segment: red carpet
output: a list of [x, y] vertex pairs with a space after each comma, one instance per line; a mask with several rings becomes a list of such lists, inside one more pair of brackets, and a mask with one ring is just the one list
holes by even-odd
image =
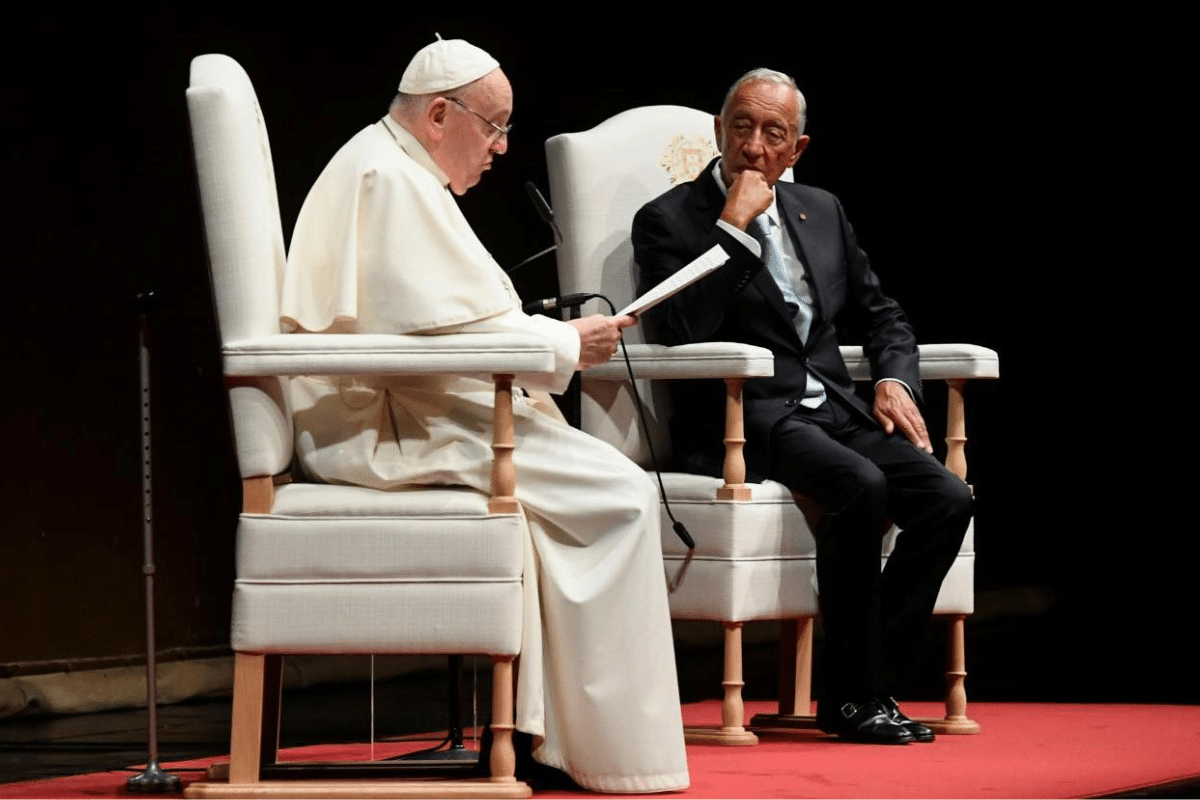
[[[1200, 706], [1005, 704], [976, 703], [971, 706], [971, 716], [983, 726], [983, 733], [973, 736], [940, 736], [935, 744], [886, 747], [839, 743], [814, 731], [785, 736], [764, 735], [758, 746], [745, 748], [694, 746], [688, 748], [692, 785], [688, 791], [669, 796], [685, 798], [1068, 798], [1112, 794], [1184, 779], [1200, 779]], [[123, 792], [128, 773], [112, 772], [41, 781], [0, 785], [0, 798], [109, 798], [139, 796]], [[367, 745], [301, 748], [287, 752], [287, 759], [368, 757]], [[717, 701], [684, 706], [685, 724], [705, 724], [720, 718]], [[181, 771], [210, 761], [165, 764], [167, 770], [176, 770], [185, 784], [200, 777], [197, 771]], [[911, 716], [935, 716], [941, 707], [933, 703], [908, 703], [904, 708]], [[376, 756], [382, 758], [413, 747], [392, 743], [376, 745]], [[747, 716], [773, 710], [768, 702], [746, 703]], [[534, 797], [586, 797], [586, 792], [537, 792]]]

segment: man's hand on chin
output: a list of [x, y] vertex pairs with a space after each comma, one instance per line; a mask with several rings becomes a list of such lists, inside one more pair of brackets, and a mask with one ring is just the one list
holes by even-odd
[[874, 417], [883, 427], [886, 433], [891, 434], [898, 427], [913, 444], [928, 453], [933, 452], [929, 437], [923, 417], [910, 395], [908, 390], [902, 383], [892, 380], [885, 380], [876, 384], [873, 412]]
[[751, 169], [744, 169], [736, 174], [728, 190], [725, 206], [721, 215], [721, 219], [740, 230], [745, 231], [750, 222], [769, 208], [774, 198], [772, 189], [761, 172]]

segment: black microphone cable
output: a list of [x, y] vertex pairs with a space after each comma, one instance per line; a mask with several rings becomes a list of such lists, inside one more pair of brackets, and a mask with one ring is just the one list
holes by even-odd
[[[694, 541], [684, 525], [675, 518], [669, 504], [660, 472], [657, 468], [657, 458], [654, 452], [653, 443], [628, 354], [622, 336], [620, 343], [629, 378], [640, 423], [654, 469], [664, 507], [672, 523], [672, 528], [689, 550], [696, 548]], [[604, 294], [578, 293], [555, 297], [524, 304], [523, 311], [529, 313], [578, 307], [590, 299], [601, 299], [608, 305], [611, 317], [616, 315], [615, 305]], [[554, 235], [555, 245], [523, 261], [508, 271], [510, 273], [532, 260], [558, 247], [562, 241], [562, 235], [554, 219], [554, 213], [549, 204], [533, 182], [527, 180], [525, 189], [537, 212], [544, 222], [551, 227]]]
[[[622, 335], [620, 344], [630, 383], [639, 420], [654, 469], [665, 510], [672, 523], [672, 527], [674, 531], [690, 551], [696, 547], [694, 541], [684, 525], [675, 518], [669, 504], [660, 471], [657, 467], [657, 458], [654, 451], [653, 442], [645, 415], [645, 411], [640, 396], [624, 340]], [[590, 296], [602, 300], [609, 306], [610, 316], [616, 316], [615, 306], [610, 299], [601, 294], [594, 294]]]

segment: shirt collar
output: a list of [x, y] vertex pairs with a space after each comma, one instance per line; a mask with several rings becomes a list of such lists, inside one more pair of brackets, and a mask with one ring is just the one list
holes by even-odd
[[[712, 175], [723, 196], [727, 196], [728, 189], [724, 183], [721, 171], [721, 160], [719, 157], [714, 164], [712, 170]], [[775, 226], [780, 226], [780, 220], [777, 207], [777, 199], [773, 186], [772, 189], [772, 202], [765, 212]]]
[[405, 128], [388, 114], [384, 116], [380, 121], [401, 149], [436, 178], [443, 187], [449, 186], [449, 179], [420, 142]]

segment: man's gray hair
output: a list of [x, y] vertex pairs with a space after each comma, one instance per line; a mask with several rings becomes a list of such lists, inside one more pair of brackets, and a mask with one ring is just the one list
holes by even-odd
[[742, 75], [730, 88], [726, 94], [721, 110], [720, 117], [724, 120], [734, 96], [742, 86], [752, 83], [768, 83], [779, 84], [788, 86], [795, 92], [798, 110], [797, 121], [797, 136], [803, 133], [806, 122], [806, 102], [795, 81], [791, 76], [778, 71], [766, 68], [756, 68]]

